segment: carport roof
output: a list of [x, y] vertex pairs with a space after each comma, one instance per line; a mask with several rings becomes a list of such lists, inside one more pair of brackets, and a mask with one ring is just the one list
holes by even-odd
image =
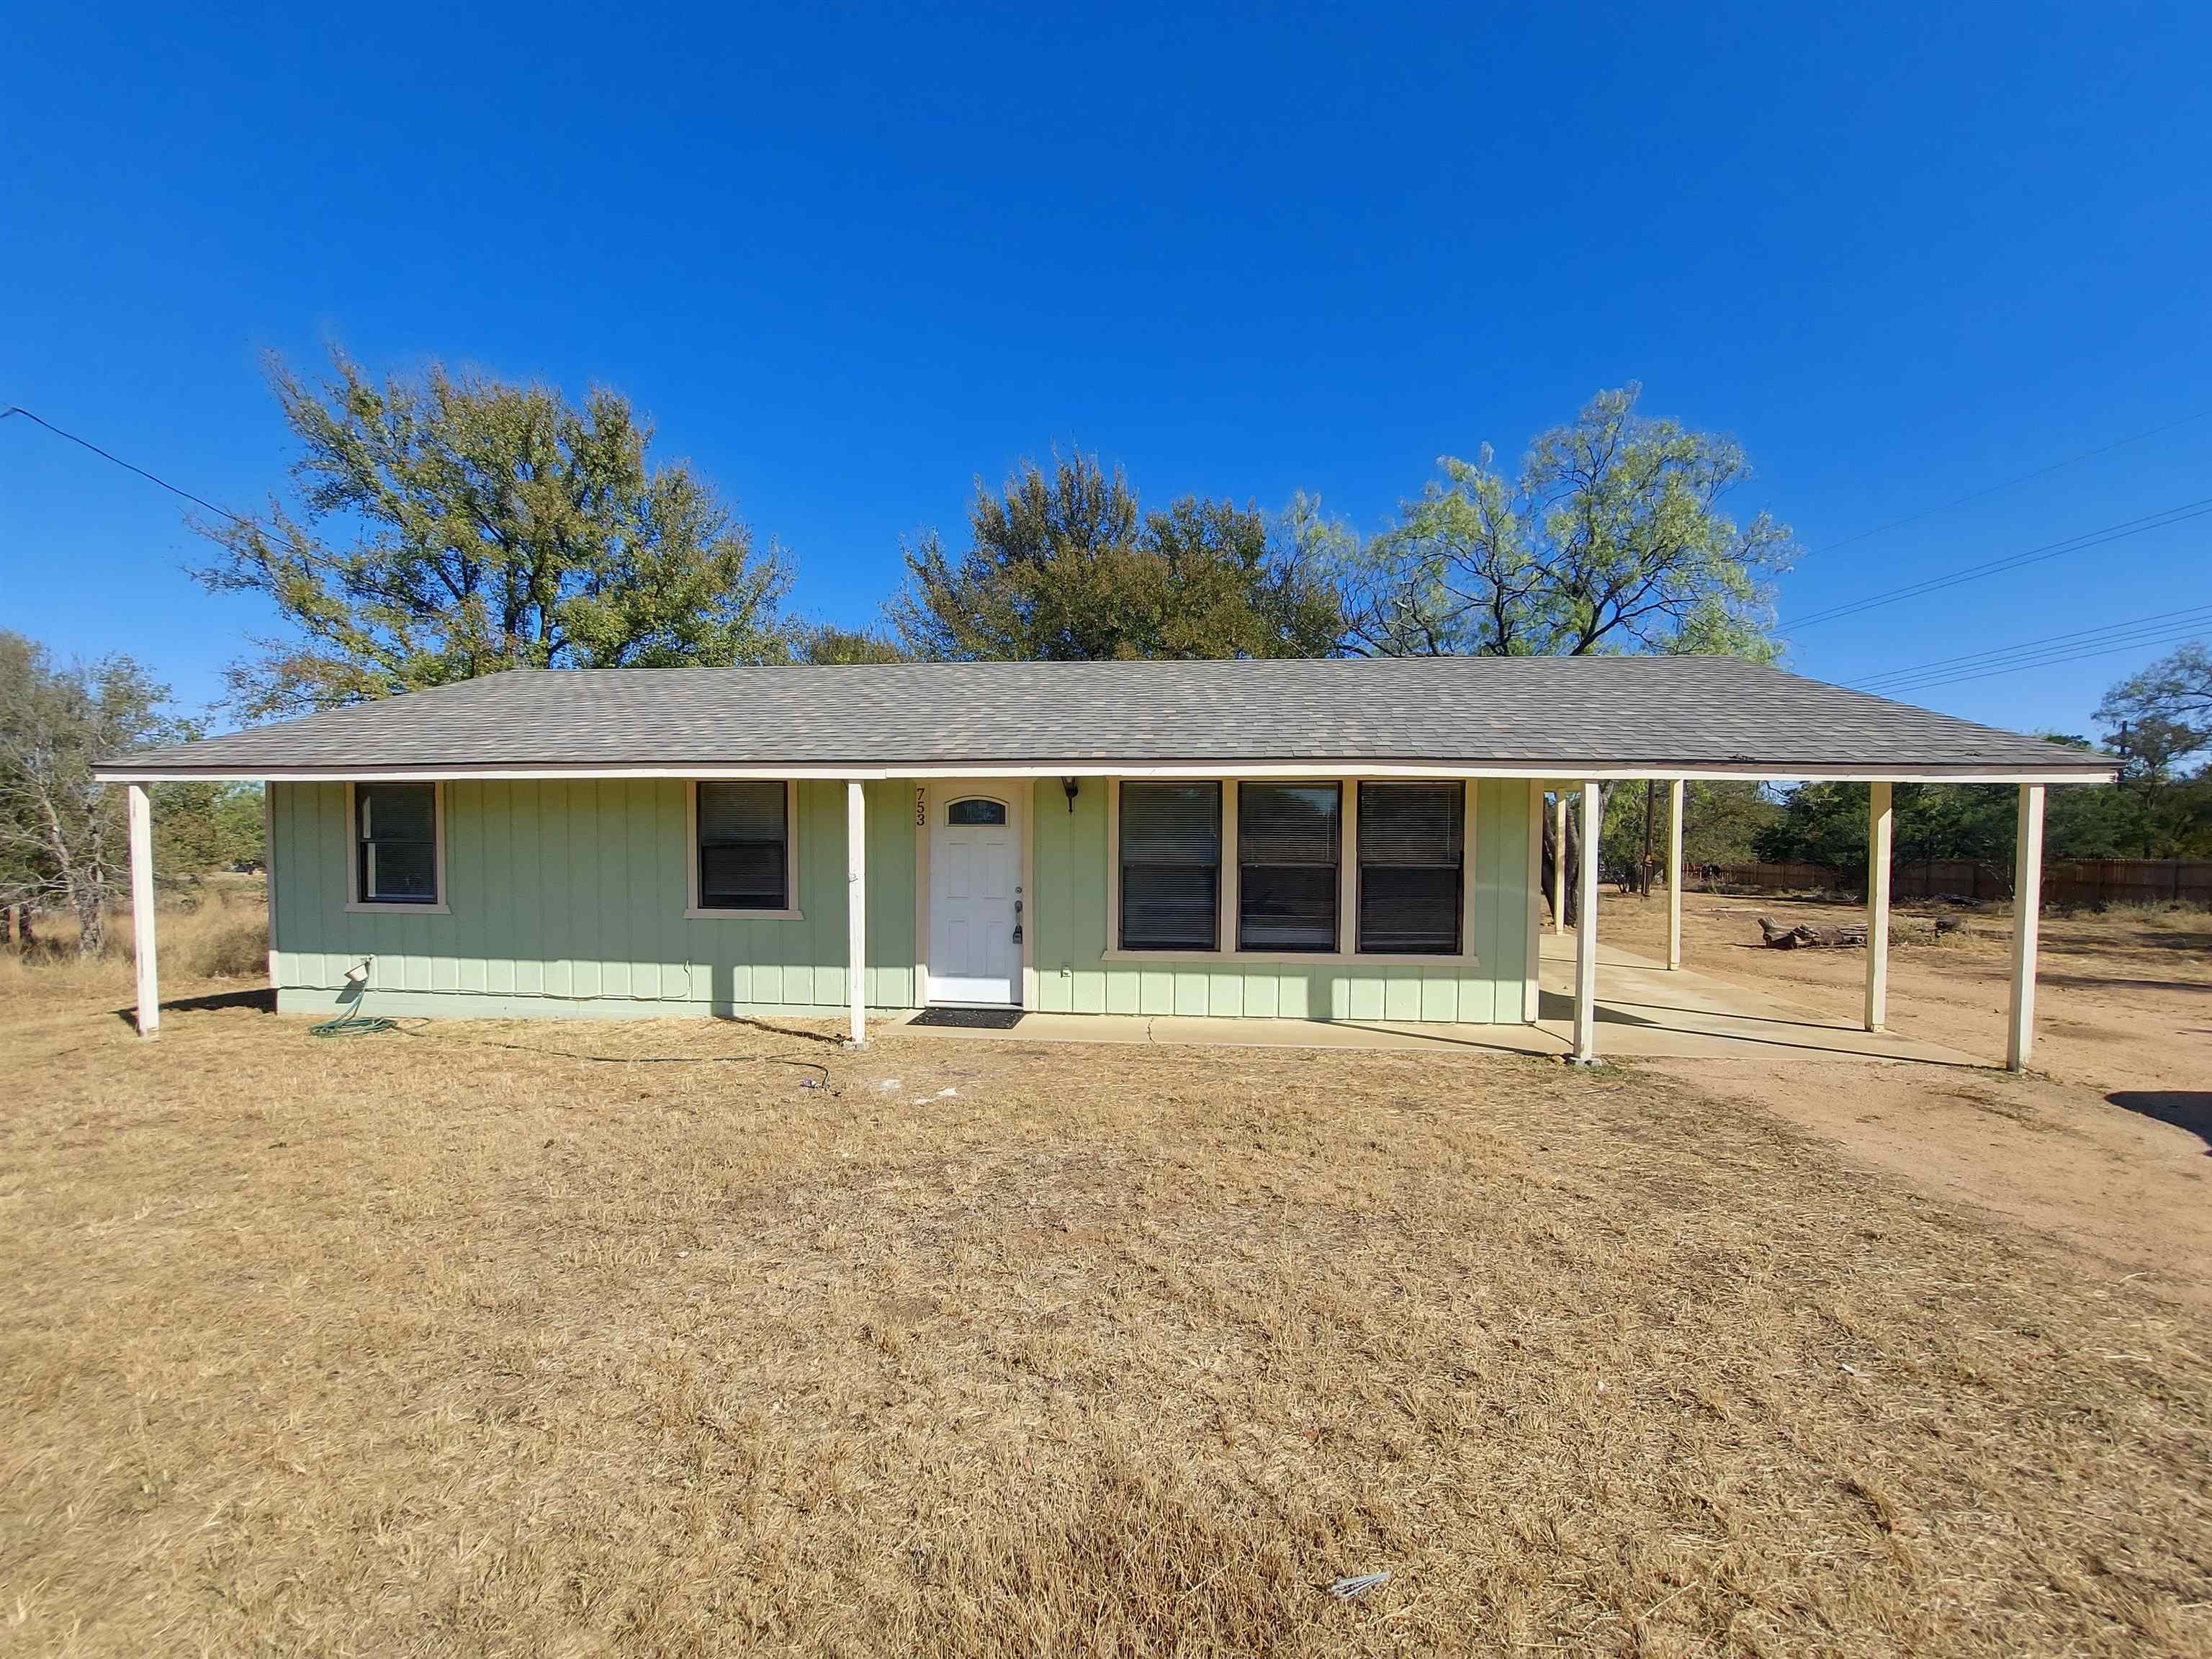
[[2013, 781], [2105, 781], [2111, 764], [2081, 751], [1726, 657], [1617, 657], [925, 664], [509, 672], [190, 743], [108, 757], [100, 769], [105, 779], [586, 775], [1249, 773], [1343, 770], [1541, 776], [1943, 777]]

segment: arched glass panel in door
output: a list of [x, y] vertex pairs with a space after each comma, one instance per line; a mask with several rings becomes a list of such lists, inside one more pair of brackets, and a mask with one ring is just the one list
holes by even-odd
[[954, 801], [947, 807], [946, 822], [951, 825], [1005, 825], [1007, 822], [1007, 807], [1003, 802], [984, 798], [969, 798]]

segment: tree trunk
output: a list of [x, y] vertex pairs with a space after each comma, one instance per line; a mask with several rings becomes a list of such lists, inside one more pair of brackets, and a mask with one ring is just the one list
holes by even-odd
[[1640, 869], [1640, 891], [1643, 897], [1649, 898], [1653, 887], [1655, 855], [1654, 846], [1656, 816], [1656, 780], [1646, 779], [1644, 793], [1644, 810]]

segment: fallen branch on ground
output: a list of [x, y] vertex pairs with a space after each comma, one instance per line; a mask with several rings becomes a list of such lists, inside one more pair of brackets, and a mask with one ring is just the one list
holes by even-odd
[[1817, 928], [1803, 924], [1784, 929], [1763, 915], [1758, 920], [1765, 947], [1775, 949], [1863, 947], [1867, 945], [1867, 927], [1863, 923], [1836, 928]]

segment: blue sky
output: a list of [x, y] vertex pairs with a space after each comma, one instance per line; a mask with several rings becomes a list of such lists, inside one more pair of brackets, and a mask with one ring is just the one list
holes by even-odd
[[[1808, 556], [1781, 588], [1792, 666], [1837, 681], [2212, 601], [2212, 517], [1821, 626], [1791, 619], [1929, 575], [2212, 495], [2211, 198], [2212, 11], [2200, 6], [1747, 8], [883, 9], [569, 9], [554, 3], [501, 14], [295, 7], [225, 19], [167, 8], [40, 8], [15, 16], [0, 82], [0, 404], [20, 403], [216, 501], [250, 507], [283, 482], [289, 448], [258, 371], [264, 351], [307, 362], [331, 339], [379, 369], [440, 358], [515, 377], [618, 386], [798, 564], [804, 610], [860, 623], [897, 580], [900, 538], [931, 524], [957, 538], [972, 478], [1073, 443], [1121, 461], [1148, 500], [1195, 491], [1279, 507], [1300, 488], [1369, 530], [1446, 454], [1520, 447], [1601, 386], [1642, 380], [1647, 410], [1735, 433], [1759, 471], [1738, 505], [1773, 509], [1814, 550], [2131, 434], [2171, 428], [1960, 507]], [[197, 704], [220, 694], [219, 668], [270, 618], [252, 599], [204, 595], [181, 573], [200, 553], [172, 498], [15, 419], [0, 425], [0, 620], [70, 653], [134, 652]], [[2103, 686], [2160, 647], [1929, 690], [1929, 704], [2007, 725], [2083, 730]]]

